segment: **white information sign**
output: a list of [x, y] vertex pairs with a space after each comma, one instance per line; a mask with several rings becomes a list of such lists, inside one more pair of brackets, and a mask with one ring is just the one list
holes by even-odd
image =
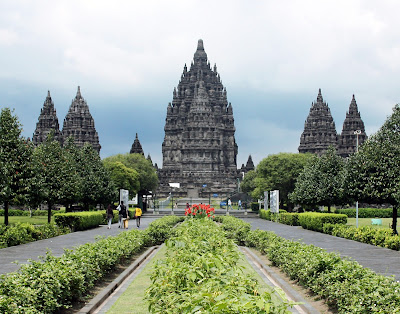
[[264, 191], [264, 209], [267, 210], [268, 210], [268, 191]]
[[275, 191], [270, 191], [270, 209], [272, 213], [279, 213], [279, 190], [273, 190]]
[[129, 192], [128, 190], [120, 189], [120, 202], [123, 201], [125, 206], [128, 206], [129, 198]]

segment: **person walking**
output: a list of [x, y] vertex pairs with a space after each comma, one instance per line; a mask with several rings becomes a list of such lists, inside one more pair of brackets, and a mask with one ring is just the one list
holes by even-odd
[[228, 209], [229, 209], [233, 210], [232, 205], [231, 199], [229, 197], [228, 202]]
[[124, 229], [128, 229], [128, 208], [125, 206], [123, 201], [121, 201], [121, 209], [122, 215], [123, 227]]
[[242, 210], [242, 203], [240, 199], [238, 201], [238, 210]]
[[140, 227], [140, 223], [142, 212], [141, 208], [137, 207], [135, 210], [135, 214], [137, 227], [138, 228]]
[[118, 206], [117, 208], [119, 217], [119, 221], [118, 219], [119, 224], [118, 228], [122, 228], [123, 218], [122, 209], [121, 204], [123, 204], [123, 200]]
[[111, 229], [111, 226], [114, 215], [113, 210], [113, 206], [110, 204], [109, 204], [106, 210], [106, 213], [108, 221], [108, 227], [106, 228]]

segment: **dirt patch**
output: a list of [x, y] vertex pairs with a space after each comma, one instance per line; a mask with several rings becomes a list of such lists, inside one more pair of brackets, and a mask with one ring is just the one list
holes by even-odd
[[309, 304], [321, 313], [338, 313], [336, 309], [331, 308], [326, 302], [317, 295], [314, 294], [310, 289], [306, 288], [301, 285], [295, 280], [290, 279], [282, 270], [275, 266], [273, 266], [271, 261], [264, 255], [255, 249], [253, 248], [249, 248], [253, 253], [259, 257], [262, 262], [273, 270], [275, 274], [287, 283], [290, 284], [291, 288], [301, 295]]

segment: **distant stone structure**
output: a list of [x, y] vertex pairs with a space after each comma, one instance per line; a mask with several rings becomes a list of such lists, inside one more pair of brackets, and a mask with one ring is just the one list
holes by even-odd
[[142, 146], [138, 138], [138, 134], [136, 132], [136, 136], [131, 148], [130, 153], [136, 153], [140, 154], [144, 156], [144, 150], [143, 152]]
[[319, 90], [316, 102], [313, 102], [308, 116], [304, 126], [304, 130], [300, 138], [299, 153], [313, 153], [319, 155], [324, 154], [329, 146], [333, 146], [341, 157], [347, 157], [356, 150], [356, 144], [357, 136], [355, 133], [356, 130], [360, 130], [359, 139], [359, 146], [363, 143], [367, 137], [365, 131], [364, 124], [358, 111], [357, 105], [354, 96], [354, 94], [350, 107], [343, 125], [343, 129], [341, 134], [337, 134], [335, 123], [332, 117], [328, 104], [324, 101], [321, 92], [321, 88]]
[[243, 175], [250, 171], [255, 169], [254, 163], [253, 163], [251, 155], [249, 155], [246, 165], [242, 164], [240, 171]]
[[168, 104], [165, 126], [165, 135], [162, 147], [163, 162], [162, 169], [158, 170], [160, 184], [158, 194], [160, 196], [167, 196], [171, 190], [169, 183], [180, 183], [180, 187], [173, 194], [185, 197], [207, 197], [211, 194], [227, 195], [236, 189], [238, 173], [236, 160], [238, 149], [235, 139], [235, 130], [232, 105], [227, 100], [227, 93], [218, 74], [216, 64], [212, 70], [203, 45], [203, 41], [199, 40], [193, 61], [188, 72], [186, 64], [177, 87], [173, 91], [172, 103]]
[[99, 153], [101, 148], [97, 131], [96, 131], [93, 118], [89, 111], [87, 103], [81, 94], [79, 85], [75, 99], [73, 99], [68, 112], [64, 120], [62, 134], [64, 143], [67, 139], [67, 138], [71, 136], [74, 138], [75, 145], [78, 147], [82, 147], [86, 143], [91, 144], [94, 149]]
[[54, 138], [62, 145], [66, 142], [68, 137], [72, 136], [77, 147], [82, 147], [85, 143], [89, 143], [99, 153], [101, 148], [97, 131], [96, 131], [93, 118], [89, 111], [88, 105], [82, 96], [80, 91], [80, 87], [78, 85], [78, 90], [75, 98], [72, 102], [68, 112], [64, 120], [62, 132], [60, 130], [55, 108], [49, 92], [47, 96], [37, 122], [36, 128], [31, 141], [36, 145], [38, 145], [44, 142], [50, 132], [54, 132]]
[[41, 143], [45, 142], [49, 134], [52, 132], [54, 136], [54, 139], [61, 142], [62, 138], [59, 126], [59, 124], [54, 104], [50, 95], [50, 91], [49, 90], [43, 106], [36, 125], [36, 128], [32, 137], [32, 141], [34, 145], [38, 145]]

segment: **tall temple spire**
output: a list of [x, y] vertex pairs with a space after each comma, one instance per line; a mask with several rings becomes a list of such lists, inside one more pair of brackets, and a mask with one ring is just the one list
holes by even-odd
[[142, 146], [138, 138], [138, 133], [136, 133], [136, 136], [131, 148], [130, 152], [131, 154], [136, 153], [140, 154], [144, 156], [144, 152], [142, 148]]
[[58, 141], [62, 144], [61, 133], [59, 129], [59, 124], [55, 108], [49, 90], [47, 96], [44, 102], [43, 107], [39, 116], [35, 131], [32, 137], [33, 144], [38, 145], [46, 141], [47, 137], [50, 133], [53, 133], [54, 139]]
[[304, 153], [308, 152], [322, 155], [327, 149], [331, 145], [337, 148], [337, 134], [335, 125], [329, 107], [323, 100], [321, 89], [319, 89], [317, 100], [312, 105], [308, 116], [304, 126], [304, 130], [300, 138], [300, 145], [298, 149], [300, 153]]
[[236, 189], [237, 166], [236, 162], [237, 150], [232, 105], [228, 104], [226, 93], [215, 67], [214, 72], [207, 59], [207, 55], [204, 49], [203, 41], [199, 39], [189, 72], [185, 67], [178, 86], [173, 94], [172, 105], [168, 104], [165, 126], [165, 137], [162, 145], [163, 167], [158, 171], [160, 182], [159, 195], [167, 195], [170, 191], [169, 182], [180, 182], [180, 192], [181, 196], [193, 195], [204, 196], [211, 192], [225, 194]]
[[63, 141], [66, 142], [67, 138], [71, 136], [74, 138], [74, 142], [78, 147], [82, 147], [86, 143], [91, 144], [94, 149], [98, 152], [100, 152], [101, 147], [99, 143], [99, 139], [97, 131], [96, 131], [93, 118], [89, 111], [87, 103], [81, 94], [79, 85], [75, 99], [73, 99], [68, 112], [64, 120], [62, 133]]
[[367, 138], [365, 131], [364, 123], [361, 118], [355, 98], [354, 93], [351, 102], [343, 124], [342, 132], [338, 140], [338, 153], [343, 157], [347, 157], [352, 153], [356, 152], [357, 147], [357, 134], [354, 132], [360, 130], [362, 132], [358, 136], [358, 142], [360, 146]]

